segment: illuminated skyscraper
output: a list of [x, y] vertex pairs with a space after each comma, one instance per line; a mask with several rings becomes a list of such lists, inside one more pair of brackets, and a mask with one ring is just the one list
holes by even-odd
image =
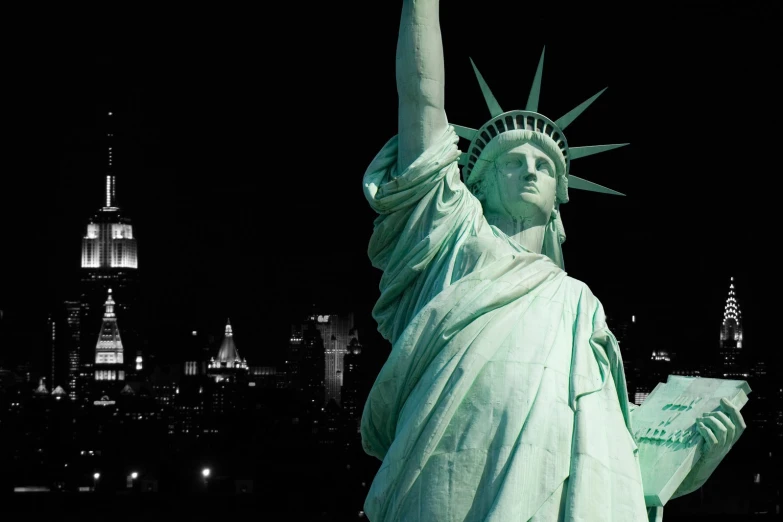
[[241, 385], [247, 386], [248, 367], [246, 360], [240, 357], [234, 340], [232, 328], [228, 320], [217, 357], [211, 358], [206, 374], [214, 380], [214, 385], [210, 387], [210, 396], [209, 411], [212, 416], [212, 422], [209, 428], [210, 433], [221, 433], [227, 418], [241, 410], [240, 389]]
[[95, 381], [123, 381], [125, 377], [124, 351], [117, 322], [117, 318], [114, 309], [115, 303], [112, 297], [112, 290], [108, 289], [108, 299], [105, 303], [105, 311], [95, 351]]
[[247, 376], [248, 368], [246, 360], [240, 357], [233, 338], [233, 331], [229, 320], [226, 323], [225, 332], [218, 354], [217, 358], [211, 358], [208, 368], [208, 373], [217, 383], [225, 380], [236, 381], [238, 376]]
[[353, 338], [359, 339], [354, 326], [354, 317], [351, 313], [346, 315], [315, 315], [316, 327], [320, 332], [323, 342], [325, 359], [324, 368], [325, 404], [334, 399], [339, 406], [341, 403], [341, 390], [343, 385], [344, 369], [344, 358], [348, 351], [349, 344]]
[[81, 307], [80, 302], [70, 301], [65, 302], [66, 319], [65, 317], [67, 335], [68, 375], [67, 384], [69, 397], [74, 401], [77, 397], [77, 380], [79, 375], [80, 363], [81, 329]]
[[741, 359], [743, 344], [742, 314], [737, 299], [732, 276], [730, 283], [728, 296], [725, 303], [720, 335], [720, 346], [719, 353], [720, 357], [718, 371], [725, 378], [742, 378], [747, 377], [747, 371], [743, 371], [743, 365]]
[[[112, 288], [117, 304], [115, 312], [122, 321], [127, 350], [131, 354], [140, 354], [139, 322], [137, 318], [138, 284], [138, 259], [137, 242], [130, 219], [121, 212], [117, 199], [117, 189], [116, 164], [117, 146], [113, 121], [118, 116], [109, 110], [106, 115], [105, 135], [101, 138], [105, 156], [104, 204], [88, 221], [82, 242], [81, 257], [81, 300], [82, 312], [81, 331], [88, 339], [97, 334], [100, 327], [103, 304], [107, 291]], [[129, 357], [129, 370], [133, 371], [134, 357]]]

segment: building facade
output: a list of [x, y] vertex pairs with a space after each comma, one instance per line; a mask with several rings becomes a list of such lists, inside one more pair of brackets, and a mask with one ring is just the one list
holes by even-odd
[[344, 381], [344, 359], [348, 351], [349, 345], [352, 339], [358, 340], [358, 334], [354, 325], [354, 313], [343, 315], [317, 315], [313, 317], [316, 327], [321, 334], [324, 348], [324, 376], [325, 398], [323, 402], [327, 403], [333, 400], [341, 406], [341, 392]]
[[94, 370], [94, 377], [96, 381], [125, 381], [126, 368], [123, 344], [121, 338], [115, 311], [115, 303], [112, 296], [112, 290], [108, 288], [108, 297], [104, 304], [105, 310], [102, 324], [95, 349]]

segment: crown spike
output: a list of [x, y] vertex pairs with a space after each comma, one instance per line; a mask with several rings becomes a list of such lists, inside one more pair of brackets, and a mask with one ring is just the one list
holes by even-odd
[[472, 141], [476, 134], [478, 130], [467, 127], [451, 124], [458, 136], [468, 140]]
[[625, 196], [625, 194], [616, 191], [570, 174], [568, 175], [568, 185], [569, 189], [573, 188], [574, 189], [596, 192], [607, 194]]
[[569, 125], [586, 109], [606, 90], [606, 87], [579, 105], [554, 122], [562, 131]]
[[503, 111], [491, 91], [472, 59], [470, 58], [475, 74], [479, 82], [481, 90], [491, 114], [492, 118], [503, 113]]
[[542, 73], [544, 60], [545, 46], [542, 51], [533, 82], [525, 108], [526, 111], [538, 112], [538, 106], [540, 94]]
[[630, 143], [623, 143], [621, 144], [598, 145], [594, 146], [570, 147], [568, 153], [571, 160], [573, 160], [584, 157], [608, 151], [628, 145]]

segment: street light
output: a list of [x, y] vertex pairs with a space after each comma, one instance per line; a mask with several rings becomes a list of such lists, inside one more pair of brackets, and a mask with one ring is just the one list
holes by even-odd
[[211, 472], [210, 468], [203, 468], [201, 472], [203, 479], [205, 491], [206, 490], [208, 489], [208, 478]]
[[98, 472], [93, 473], [94, 485], [93, 489], [94, 491], [97, 487], [97, 483], [99, 478], [100, 478], [100, 473]]
[[134, 471], [127, 476], [126, 483], [127, 488], [131, 489], [134, 487], [135, 479], [137, 479], [138, 475], [138, 473]]

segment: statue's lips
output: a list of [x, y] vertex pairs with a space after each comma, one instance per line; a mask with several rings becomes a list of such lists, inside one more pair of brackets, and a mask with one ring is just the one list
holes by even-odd
[[539, 193], [538, 189], [534, 183], [526, 183], [521, 187], [520, 191], [523, 193], [527, 192], [532, 193]]

